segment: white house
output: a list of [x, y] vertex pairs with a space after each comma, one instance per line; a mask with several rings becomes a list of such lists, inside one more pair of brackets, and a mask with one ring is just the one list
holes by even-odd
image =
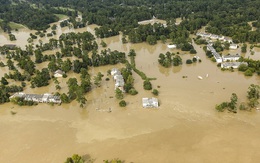
[[156, 98], [151, 97], [153, 98], [142, 98], [142, 102], [143, 108], [158, 108], [159, 106], [158, 99]]
[[44, 103], [51, 103], [49, 102], [55, 103], [59, 103], [60, 105], [61, 101], [61, 100], [59, 96], [55, 96], [51, 94], [46, 93], [44, 94], [26, 94], [22, 92], [17, 92], [19, 93], [16, 93], [10, 97], [9, 98], [11, 99], [17, 97], [22, 98], [26, 101], [30, 101]]
[[117, 68], [113, 68], [111, 71], [111, 75], [113, 76], [117, 75], [121, 75], [121, 73]]
[[210, 38], [215, 40], [219, 38], [219, 36], [217, 35], [212, 34], [210, 37]]
[[124, 79], [122, 75], [121, 76], [121, 72], [116, 68], [113, 68], [111, 71], [111, 76], [112, 74], [114, 81], [115, 79], [115, 89], [119, 88], [123, 93], [124, 91], [124, 86], [125, 82], [124, 84]]
[[229, 38], [225, 37], [224, 39], [225, 43], [226, 41], [232, 44], [233, 44], [233, 40]]
[[170, 44], [166, 46], [171, 49], [172, 48], [176, 48], [177, 47], [176, 44]]
[[214, 56], [215, 59], [217, 63], [221, 63], [222, 62], [222, 58], [219, 53], [216, 52], [216, 51], [211, 44], [208, 44], [207, 46], [207, 50], [211, 51], [213, 56]]
[[238, 48], [238, 45], [236, 44], [230, 44], [229, 50], [230, 49], [234, 50]]
[[239, 59], [241, 56], [237, 54], [238, 55], [230, 55], [222, 56], [222, 58], [224, 62], [231, 61], [235, 61], [239, 60]]
[[62, 74], [66, 74], [64, 72], [60, 70], [56, 70], [54, 73], [54, 77], [62, 77], [64, 75]]
[[226, 38], [223, 36], [218, 36], [218, 39], [222, 41]]

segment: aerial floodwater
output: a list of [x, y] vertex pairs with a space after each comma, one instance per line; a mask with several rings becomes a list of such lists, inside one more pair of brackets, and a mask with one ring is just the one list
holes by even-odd
[[[123, 45], [121, 41], [122, 35], [102, 39], [112, 51], [116, 50], [128, 53], [133, 48], [136, 53], [136, 67], [150, 77], [156, 78], [151, 84], [160, 92], [158, 97], [160, 104], [159, 109], [143, 109], [142, 104], [142, 97], [152, 97], [151, 91], [144, 91], [143, 86], [143, 81], [137, 74], [133, 73], [135, 87], [139, 92], [136, 96], [125, 95], [126, 107], [122, 108], [118, 106], [118, 100], [110, 97], [115, 96], [113, 79], [108, 81], [103, 80], [100, 87], [86, 94], [87, 105], [82, 109], [76, 101], [69, 104], [53, 105], [39, 103], [37, 106], [20, 106], [9, 103], [0, 105], [0, 163], [63, 163], [68, 156], [76, 153], [80, 155], [88, 155], [98, 163], [106, 159], [120, 158], [126, 162], [143, 163], [169, 163], [194, 162], [198, 163], [217, 162], [255, 163], [260, 161], [260, 114], [257, 110], [247, 111], [240, 111], [236, 114], [226, 112], [220, 113], [215, 110], [215, 105], [229, 100], [232, 93], [236, 93], [238, 97], [238, 102], [246, 101], [247, 90], [250, 84], [260, 84], [259, 76], [246, 77], [240, 72], [221, 71], [217, 64], [208, 59], [200, 45], [193, 44], [202, 62], [189, 65], [183, 64], [177, 67], [163, 68], [158, 62], [159, 53], [174, 52], [180, 52], [183, 62], [195, 56], [176, 49], [168, 49], [166, 44], [159, 42], [155, 45], [149, 45], [145, 43], [134, 44], [128, 43]], [[24, 49], [30, 34], [36, 32], [26, 29], [21, 29], [17, 32], [13, 32], [18, 40], [14, 42], [10, 42], [7, 35], [2, 32], [0, 34], [0, 45], [13, 43]], [[26, 88], [23, 92], [40, 94], [56, 92], [55, 85], [52, 80], [49, 86], [38, 88]], [[61, 33], [89, 31], [94, 34], [95, 25], [92, 25], [79, 29], [58, 28], [56, 39]], [[125, 65], [119, 64], [114, 66], [103, 66], [90, 69], [89, 74], [95, 74], [99, 72], [112, 79], [111, 76], [107, 76], [107, 70], [114, 68], [120, 68]], [[63, 78], [59, 78], [62, 93], [68, 91], [66, 82]], [[260, 59], [260, 48], [256, 49], [252, 58]], [[0, 78], [9, 71], [7, 67], [0, 68]], [[241, 49], [224, 52], [227, 53], [240, 53]], [[37, 64], [38, 69], [45, 67], [48, 63]], [[68, 72], [68, 77], [79, 78], [79, 76]], [[55, 54], [55, 51], [46, 51], [45, 54]], [[41, 42], [47, 42], [48, 38], [43, 37]], [[0, 56], [1, 61], [6, 62], [4, 57]], [[198, 76], [202, 76], [202, 80], [198, 80]], [[11, 115], [11, 110], [17, 113]], [[252, 57], [249, 53], [244, 55]], [[97, 39], [99, 45], [101, 39]], [[37, 44], [38, 39], [33, 43]]]

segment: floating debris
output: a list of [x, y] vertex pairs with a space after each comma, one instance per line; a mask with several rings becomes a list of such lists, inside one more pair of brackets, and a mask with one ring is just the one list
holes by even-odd
[[18, 113], [14, 111], [10, 111], [12, 115], [14, 115]]

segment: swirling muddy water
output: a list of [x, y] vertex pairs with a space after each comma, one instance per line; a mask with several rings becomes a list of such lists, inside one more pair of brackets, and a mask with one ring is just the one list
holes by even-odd
[[[214, 110], [215, 104], [229, 100], [232, 93], [237, 93], [240, 102], [245, 101], [247, 89], [250, 84], [259, 84], [260, 80], [259, 76], [246, 77], [240, 72], [221, 71], [215, 64], [208, 59], [200, 46], [194, 45], [202, 62], [190, 65], [184, 64], [178, 67], [165, 68], [160, 66], [157, 61], [159, 54], [169, 51], [174, 52], [179, 50], [169, 50], [166, 44], [159, 43], [153, 46], [144, 43], [136, 44], [121, 44], [121, 35], [104, 39], [110, 49], [128, 53], [131, 48], [136, 50], [136, 66], [149, 77], [156, 77], [157, 79], [152, 81], [153, 87], [158, 89], [160, 93], [158, 97], [160, 104], [159, 109], [142, 109], [141, 97], [152, 97], [151, 92], [142, 90], [142, 79], [134, 73], [135, 87], [139, 93], [135, 96], [125, 95], [126, 108], [120, 108], [116, 99], [110, 97], [114, 95], [114, 82], [102, 80], [102, 87], [93, 87], [93, 91], [86, 95], [87, 103], [86, 107], [82, 109], [76, 101], [69, 104], [55, 105], [41, 104], [30, 107], [25, 106], [21, 107], [10, 103], [0, 105], [0, 162], [17, 163], [60, 163], [65, 161], [67, 157], [75, 153], [82, 155], [89, 154], [94, 161], [99, 163], [106, 159], [119, 158], [127, 162], [144, 163], [159, 162], [157, 163], [189, 162], [234, 162], [239, 163], [252, 162], [259, 162], [260, 158], [260, 112], [256, 111], [246, 112], [240, 111], [236, 114], [228, 113], [219, 113]], [[17, 39], [14, 43], [20, 46], [24, 47], [31, 31], [27, 29], [22, 29], [15, 33]], [[36, 88], [25, 88], [24, 93], [36, 93], [55, 92], [55, 85], [52, 81], [48, 87]], [[95, 25], [80, 29], [58, 28], [57, 37], [63, 32], [82, 32], [87, 30], [93, 33]], [[106, 77], [107, 71], [115, 66], [104, 66], [88, 70], [93, 75], [101, 71]], [[67, 79], [60, 78], [61, 93], [67, 92], [66, 83]], [[0, 45], [10, 43], [5, 34], [1, 33], [0, 38]], [[245, 55], [259, 60], [260, 50], [256, 48], [254, 56], [250, 56], [249, 52]], [[184, 61], [194, 56], [181, 52], [179, 52]], [[7, 68], [0, 68], [0, 78], [7, 72]], [[48, 64], [47, 63], [36, 65], [39, 70]], [[79, 78], [79, 76], [71, 73], [67, 76]], [[240, 53], [239, 49], [235, 51], [229, 51], [226, 53]], [[198, 80], [197, 76], [202, 76], [204, 80]], [[121, 68], [125, 65], [120, 64], [115, 67]], [[5, 63], [5, 58], [1, 55], [1, 60]], [[46, 54], [56, 53], [47, 50]], [[42, 38], [43, 43], [49, 38]], [[17, 112], [12, 116], [11, 111]], [[110, 107], [112, 112], [107, 112]]]

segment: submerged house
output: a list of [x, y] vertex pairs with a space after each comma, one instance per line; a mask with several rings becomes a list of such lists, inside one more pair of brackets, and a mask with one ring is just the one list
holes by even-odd
[[232, 68], [236, 69], [237, 68], [241, 65], [244, 64], [245, 65], [249, 65], [245, 62], [226, 62], [221, 64], [221, 68], [226, 68], [224, 69]]
[[221, 63], [222, 62], [222, 58], [219, 53], [217, 53], [213, 46], [210, 44], [207, 45], [207, 50], [212, 52], [212, 54], [214, 57], [217, 63]]
[[234, 55], [230, 55], [222, 56], [222, 58], [224, 62], [231, 61], [236, 61], [240, 59], [238, 58], [242, 57], [238, 54]]
[[204, 38], [210, 38], [212, 34], [200, 32], [196, 33], [197, 36], [200, 36]]
[[234, 50], [238, 48], [238, 45], [236, 44], [230, 44], [229, 49], [230, 49]]
[[111, 70], [111, 75], [112, 75], [115, 82], [115, 89], [119, 88], [123, 93], [124, 91], [124, 84], [125, 84], [123, 76], [122, 76], [120, 71], [118, 69], [114, 68]]
[[142, 98], [142, 102], [143, 108], [158, 108], [159, 107], [159, 103], [157, 98], [152, 98], [154, 97], [150, 98]]
[[214, 34], [213, 33], [210, 37], [210, 38], [215, 40], [219, 38], [219, 36]]
[[110, 73], [111, 73], [112, 76], [119, 75], [121, 75], [121, 73], [117, 68], [113, 68]]
[[50, 94], [47, 93], [43, 94], [28, 94], [21, 92], [19, 92], [9, 97], [10, 99], [15, 98], [17, 97], [22, 98], [26, 101], [31, 101], [41, 103], [56, 103], [60, 104], [61, 102], [61, 100], [59, 96], [57, 96]]

